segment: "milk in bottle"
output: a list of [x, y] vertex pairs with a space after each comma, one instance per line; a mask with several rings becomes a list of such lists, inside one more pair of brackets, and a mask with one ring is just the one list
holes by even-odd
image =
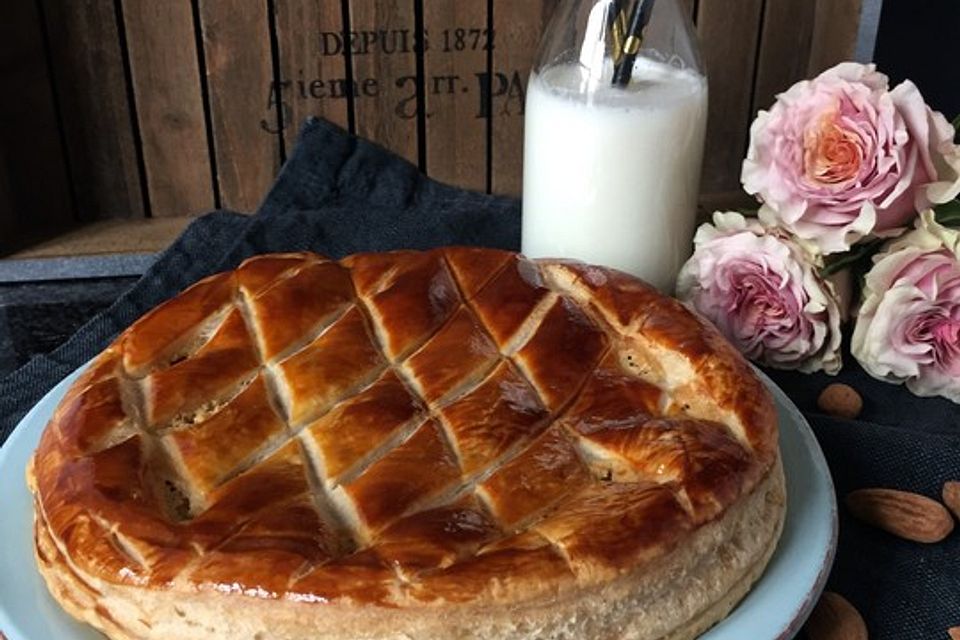
[[[634, 64], [629, 82], [622, 87], [611, 84], [614, 65], [607, 42], [602, 42], [610, 1], [600, 0], [585, 17], [576, 9], [580, 2], [566, 2], [549, 30], [561, 30], [568, 39], [578, 20], [586, 20], [581, 41], [569, 51], [546, 45], [528, 83], [525, 116], [522, 251], [530, 257], [566, 257], [614, 267], [641, 277], [666, 293], [672, 292], [677, 271], [689, 255], [694, 228], [707, 110], [707, 82], [701, 71], [689, 27], [675, 0], [657, 0], [644, 46]], [[558, 18], [575, 24], [557, 24]]]

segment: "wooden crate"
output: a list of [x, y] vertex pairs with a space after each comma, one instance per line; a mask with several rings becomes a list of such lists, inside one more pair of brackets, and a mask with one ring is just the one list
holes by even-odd
[[[396, 151], [435, 178], [482, 191], [519, 195], [521, 180], [521, 148], [525, 83], [543, 27], [556, 0], [72, 0], [12, 2], [0, 26], [0, 81], [17, 91], [0, 103], [0, 250], [7, 251], [36, 237], [59, 234], [75, 226], [108, 219], [190, 216], [218, 207], [253, 212], [292, 147], [299, 124], [309, 115], [318, 114]], [[737, 192], [751, 115], [793, 82], [853, 55], [865, 0], [686, 0], [700, 36], [710, 78], [710, 116], [703, 184], [704, 199], [711, 202]]]

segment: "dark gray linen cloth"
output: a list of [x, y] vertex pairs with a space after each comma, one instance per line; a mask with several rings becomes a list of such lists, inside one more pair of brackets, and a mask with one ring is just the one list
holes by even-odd
[[[434, 247], [454, 244], [519, 249], [521, 207], [517, 200], [469, 192], [442, 185], [422, 176], [415, 167], [378, 146], [352, 136], [326, 121], [313, 119], [305, 124], [294, 152], [255, 216], [216, 211], [196, 220], [131, 289], [55, 351], [35, 358], [0, 382], [0, 444], [7, 438], [24, 414], [61, 379], [93, 357], [139, 316], [204, 276], [234, 267], [247, 256], [274, 251], [311, 250], [336, 258], [360, 251]], [[960, 624], [960, 531], [940, 544], [924, 545], [904, 541], [853, 520], [842, 504], [842, 497], [855, 488], [879, 486], [902, 488], [937, 498], [945, 480], [960, 480], [960, 407], [944, 400], [916, 398], [904, 389], [872, 380], [848, 356], [846, 367], [838, 377], [767, 371], [807, 416], [826, 455], [840, 498], [840, 543], [828, 588], [844, 594], [862, 613], [875, 640], [929, 640], [946, 637], [947, 628]], [[864, 395], [865, 407], [859, 420], [841, 420], [818, 413], [815, 397], [826, 384], [836, 380], [850, 383]]]

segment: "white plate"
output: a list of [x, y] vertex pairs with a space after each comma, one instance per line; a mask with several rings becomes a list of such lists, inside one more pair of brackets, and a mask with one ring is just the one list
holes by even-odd
[[[780, 443], [787, 483], [788, 506], [784, 532], [771, 562], [757, 585], [729, 616], [703, 636], [703, 640], [779, 640], [793, 637], [804, 621], [822, 589], [831, 565], [836, 544], [837, 516], [833, 485], [822, 453], [805, 419], [785, 395], [770, 381], [764, 377], [777, 402], [780, 425]], [[65, 378], [27, 414], [0, 451], [0, 620], [0, 629], [11, 640], [103, 640], [101, 635], [67, 616], [49, 595], [34, 565], [32, 534], [32, 501], [25, 482], [25, 466], [57, 404], [80, 371]]]

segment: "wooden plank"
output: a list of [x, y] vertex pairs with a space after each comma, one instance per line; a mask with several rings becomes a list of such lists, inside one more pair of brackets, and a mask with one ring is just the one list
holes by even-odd
[[487, 183], [487, 120], [484, 116], [483, 93], [480, 89], [480, 80], [487, 72], [487, 50], [490, 43], [487, 25], [487, 0], [445, 0], [424, 3], [424, 26], [431, 40], [424, 59], [426, 114], [426, 166], [431, 177], [444, 182], [476, 190], [485, 190]]
[[722, 2], [715, 0], [701, 0], [698, 11], [697, 26], [703, 55], [707, 67], [710, 92], [707, 137], [701, 191], [708, 193], [735, 190], [739, 184], [739, 176], [747, 141], [760, 18], [763, 0], [741, 0], [737, 2]]
[[213, 187], [192, 11], [189, 1], [157, 2], [153, 0], [122, 0], [123, 12], [152, 216], [185, 215], [211, 209], [214, 205]]
[[[346, 129], [348, 125], [348, 108], [342, 13], [340, 0], [275, 0], [276, 26], [281, 84], [281, 104], [283, 120], [283, 133], [288, 153], [293, 146], [300, 127], [306, 118], [313, 115], [325, 118]], [[275, 100], [271, 92], [266, 101], [270, 114], [265, 117], [269, 120], [274, 117], [271, 110]]]
[[0, 23], [0, 75], [6, 88], [4, 99], [0, 101], [0, 172], [4, 173], [7, 205], [0, 212], [0, 251], [7, 251], [31, 236], [54, 233], [73, 223], [73, 205], [69, 189], [68, 171], [59, 135], [54, 97], [52, 93], [37, 4], [30, 2], [14, 2], [5, 5], [4, 16]]
[[755, 211], [760, 207], [756, 200], [740, 188], [735, 191], [727, 192], [717, 192], [700, 195], [697, 208], [697, 225], [712, 221], [713, 213], [719, 211], [750, 210]]
[[493, 0], [494, 47], [493, 58], [493, 72], [490, 84], [492, 95], [492, 111], [491, 115], [492, 137], [491, 161], [492, 165], [491, 190], [498, 194], [520, 195], [522, 188], [523, 115], [526, 84], [535, 59], [538, 45], [549, 17], [557, 4], [557, 0], [539, 0], [521, 3], [514, 0]]
[[43, 0], [42, 4], [49, 38], [53, 74], [63, 122], [65, 138], [79, 217], [85, 220], [115, 217], [143, 217], [144, 204], [131, 115], [114, 2], [110, 0], [79, 0], [75, 2]]
[[15, 215], [16, 209], [13, 202], [12, 187], [10, 183], [10, 170], [7, 166], [7, 160], [0, 146], [0, 252], [5, 248], [7, 239], [13, 239], [15, 232]]
[[816, 7], [810, 56], [807, 73], [811, 77], [840, 62], [852, 59], [855, 51], [863, 0], [816, 0]]
[[155, 253], [163, 250], [171, 244], [195, 218], [189, 217], [166, 217], [162, 218], [139, 218], [103, 220], [86, 224], [63, 233], [52, 239], [37, 243], [27, 248], [18, 251], [6, 257], [13, 259], [27, 259], [123, 253]]
[[261, 90], [272, 86], [273, 68], [266, 2], [250, 2], [246, 0], [201, 0], [199, 4], [211, 116], [211, 120], [221, 206], [247, 212], [255, 210], [265, 196], [280, 166], [280, 138], [262, 129], [259, 122], [264, 116]]
[[760, 39], [757, 71], [751, 116], [761, 109], [767, 109], [773, 104], [776, 95], [784, 91], [796, 82], [806, 78], [814, 23], [815, 4], [809, 0], [767, 0]]
[[350, 4], [351, 48], [352, 70], [357, 96], [355, 102], [355, 121], [357, 134], [372, 140], [392, 150], [413, 163], [418, 163], [418, 144], [417, 121], [418, 105], [416, 85], [415, 26], [414, 0], [352, 0]]

